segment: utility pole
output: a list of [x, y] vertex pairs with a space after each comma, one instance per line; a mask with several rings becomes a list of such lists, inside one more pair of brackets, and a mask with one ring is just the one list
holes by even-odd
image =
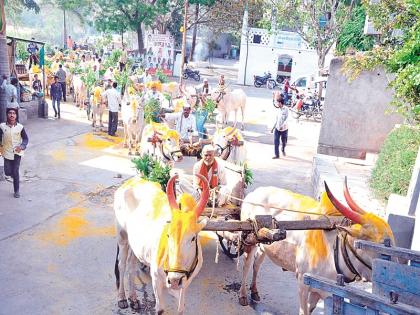
[[188, 0], [184, 0], [184, 12], [183, 31], [182, 43], [181, 58], [180, 77], [180, 82], [181, 86], [183, 82], [183, 72], [185, 63], [186, 51], [186, 42], [187, 24], [188, 4]]

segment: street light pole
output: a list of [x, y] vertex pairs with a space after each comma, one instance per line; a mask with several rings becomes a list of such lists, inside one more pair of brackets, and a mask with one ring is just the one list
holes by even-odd
[[187, 22], [188, 4], [189, 6], [188, 0], [184, 0], [184, 12], [183, 31], [182, 43], [181, 58], [180, 77], [180, 83], [182, 86], [183, 80], [183, 72], [185, 63], [186, 49], [186, 40], [187, 26]]

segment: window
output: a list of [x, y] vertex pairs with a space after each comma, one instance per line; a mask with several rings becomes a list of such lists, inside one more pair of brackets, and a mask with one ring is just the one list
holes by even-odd
[[296, 83], [296, 87], [306, 87], [306, 78], [303, 78], [299, 79]]
[[254, 34], [253, 37], [253, 43], [258, 44], [262, 43], [261, 42], [261, 37], [263, 36]]

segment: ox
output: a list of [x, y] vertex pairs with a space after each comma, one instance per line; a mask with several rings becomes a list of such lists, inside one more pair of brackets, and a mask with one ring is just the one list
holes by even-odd
[[[350, 195], [345, 180], [344, 189], [344, 196], [350, 208], [340, 203], [332, 194], [325, 183], [326, 192], [321, 195], [320, 203], [312, 198], [274, 187], [260, 187], [245, 197], [241, 212], [241, 220], [246, 220], [254, 217], [259, 214], [269, 214], [278, 220], [302, 220], [307, 215], [299, 212], [314, 213], [307, 216], [314, 218], [320, 218], [314, 214], [331, 215], [343, 215], [354, 223], [347, 227], [339, 227], [331, 231], [316, 230], [298, 231], [288, 231], [286, 240], [271, 243], [271, 245], [249, 246], [245, 249], [245, 260], [243, 269], [242, 282], [239, 295], [239, 301], [241, 305], [247, 305], [246, 279], [253, 259], [253, 274], [251, 288], [251, 300], [260, 301], [256, 283], [257, 274], [266, 255], [276, 264], [284, 269], [295, 273], [298, 281], [300, 308], [299, 314], [307, 315], [312, 313], [319, 299], [325, 299], [328, 294], [308, 287], [303, 282], [303, 273], [311, 273], [335, 280], [338, 273], [344, 274], [346, 282], [351, 282], [360, 277], [371, 281], [372, 271], [372, 259], [377, 257], [370, 252], [364, 252], [355, 248], [353, 244], [356, 238], [363, 239], [379, 243], [389, 237], [393, 243], [393, 234], [388, 224], [382, 219], [371, 213], [365, 212], [354, 202]], [[280, 209], [288, 209], [296, 212], [286, 211]]]
[[217, 128], [212, 138], [212, 142], [216, 147], [218, 151], [219, 155], [222, 159], [237, 165], [243, 165], [245, 161], [246, 157], [246, 149], [244, 145], [244, 141], [243, 137], [241, 133], [237, 128], [231, 127], [227, 127], [223, 129]]
[[176, 297], [178, 302], [178, 313], [182, 314], [184, 310], [186, 290], [195, 276], [199, 273], [203, 262], [201, 245], [198, 234], [207, 223], [207, 218], [198, 223], [198, 218], [204, 209], [209, 197], [209, 191], [208, 184], [205, 178], [199, 175], [202, 180], [207, 184], [197, 203], [191, 195], [182, 194], [179, 199], [179, 206], [175, 199], [174, 192], [175, 176], [170, 179], [167, 185], [167, 193], [165, 194], [158, 183], [149, 182], [138, 177], [133, 178], [121, 186], [115, 193], [114, 207], [117, 224], [118, 247], [115, 268], [116, 281], [118, 290], [118, 306], [123, 309], [128, 307], [124, 286], [124, 276], [126, 267], [128, 263], [129, 300], [131, 308], [139, 311], [140, 307], [136, 294], [134, 280], [136, 273], [136, 266], [138, 261], [150, 268], [153, 289], [156, 301], [156, 314], [163, 314], [165, 307], [163, 296], [165, 290]]
[[92, 127], [95, 128], [97, 120], [99, 120], [99, 123], [100, 127], [104, 127], [102, 118], [105, 111], [107, 100], [105, 97], [102, 97], [102, 93], [103, 91], [101, 87], [97, 86], [98, 87], [95, 87], [93, 92], [91, 96], [92, 112]]
[[241, 129], [244, 130], [244, 114], [246, 103], [246, 96], [245, 92], [241, 89], [236, 89], [232, 91], [223, 94], [218, 91], [213, 92], [212, 95], [213, 100], [215, 100], [217, 104], [217, 108], [221, 119], [221, 124], [227, 124], [230, 112], [234, 111], [235, 115], [234, 126], [238, 125], [237, 124], [237, 113], [240, 108], [242, 117], [241, 125]]
[[77, 107], [81, 108], [79, 109], [84, 109], [85, 103], [87, 99], [87, 89], [80, 77], [75, 75], [73, 78], [73, 85], [74, 101]]
[[152, 123], [144, 127], [141, 139], [140, 152], [142, 154], [150, 154], [155, 156], [158, 160], [166, 162], [171, 161], [176, 162], [182, 160], [183, 155], [180, 149], [180, 135], [176, 130], [170, 129], [167, 125], [163, 124], [156, 123]]
[[124, 147], [128, 147], [130, 156], [132, 153], [132, 149], [135, 148], [135, 154], [139, 156], [139, 146], [142, 133], [144, 125], [144, 107], [139, 103], [139, 98], [134, 95], [130, 95], [129, 99], [125, 99], [122, 103], [123, 103], [121, 110], [123, 123], [124, 127]]

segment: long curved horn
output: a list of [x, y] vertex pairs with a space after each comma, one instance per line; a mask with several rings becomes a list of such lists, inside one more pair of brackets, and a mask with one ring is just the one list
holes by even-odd
[[337, 210], [338, 210], [346, 217], [352, 221], [356, 223], [362, 224], [364, 220], [360, 214], [353, 211], [344, 205], [335, 198], [331, 192], [326, 182], [324, 180], [325, 189], [328, 196], [330, 200]]
[[178, 177], [178, 175], [176, 174], [170, 178], [167, 184], [166, 191], [167, 196], [171, 210], [174, 209], [179, 209], [179, 207], [176, 201], [175, 196], [174, 189], [175, 181]]
[[196, 176], [204, 182], [204, 188], [201, 194], [200, 200], [199, 201], [195, 209], [195, 211], [198, 218], [204, 210], [207, 203], [210, 195], [209, 190], [209, 185], [207, 180], [203, 175], [199, 174], [195, 174]]
[[353, 211], [357, 212], [363, 215], [366, 214], [366, 210], [365, 212], [361, 207], [356, 204], [350, 195], [347, 183], [347, 175], [344, 180], [344, 195], [347, 203]]

